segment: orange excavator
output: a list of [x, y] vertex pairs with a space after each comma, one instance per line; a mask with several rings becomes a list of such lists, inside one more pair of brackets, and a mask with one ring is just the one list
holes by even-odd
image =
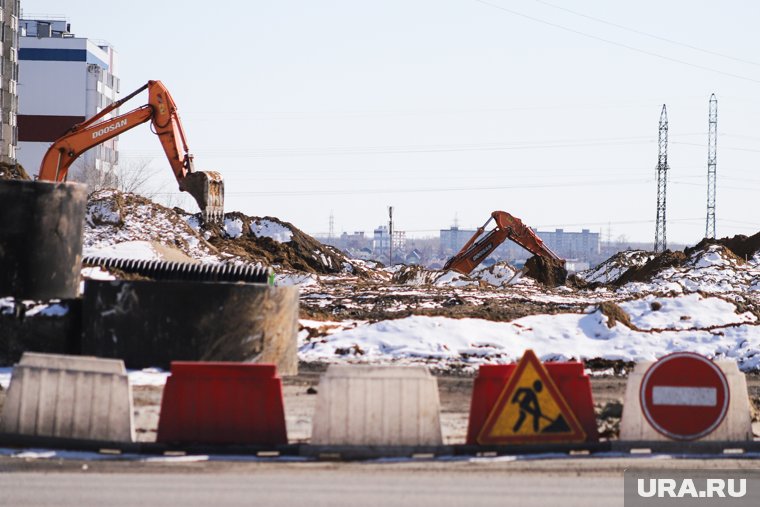
[[[184, 131], [179, 118], [176, 105], [169, 92], [160, 81], [148, 81], [145, 85], [122, 99], [114, 102], [92, 117], [72, 127], [51, 145], [42, 160], [38, 179], [50, 181], [64, 181], [71, 165], [84, 152], [143, 123], [151, 122], [152, 130], [159, 138], [181, 190], [190, 193], [196, 201], [205, 219], [213, 221], [218, 220], [223, 216], [224, 186], [221, 174], [213, 171], [194, 171], [193, 157], [189, 152]], [[107, 115], [146, 89], [148, 90], [148, 103], [127, 113], [103, 120]]]
[[[455, 256], [448, 260], [444, 267], [445, 270], [453, 270], [466, 275], [476, 268], [485, 258], [507, 239], [511, 240], [535, 255], [555, 265], [560, 265], [563, 269], [566, 262], [548, 248], [536, 234], [519, 219], [504, 211], [494, 211], [484, 225], [480, 227], [470, 239]], [[480, 238], [491, 221], [495, 221], [496, 227]]]

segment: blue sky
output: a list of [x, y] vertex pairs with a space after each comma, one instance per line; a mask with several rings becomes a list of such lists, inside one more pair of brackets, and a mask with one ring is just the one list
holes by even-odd
[[[760, 213], [752, 200], [760, 191], [760, 37], [760, 3], [748, 1], [662, 1], [615, 2], [591, 0], [388, 0], [383, 2], [323, 0], [181, 2], [133, 0], [115, 10], [95, 8], [90, 1], [23, 0], [24, 13], [66, 15], [76, 36], [108, 40], [119, 51], [123, 95], [151, 79], [162, 79], [177, 100], [197, 169], [220, 170], [226, 180], [226, 209], [282, 218], [311, 233], [326, 232], [332, 212], [336, 231], [370, 230], [387, 221], [387, 205], [394, 205], [397, 227], [414, 236], [429, 236], [457, 221], [463, 227], [479, 226], [495, 208], [506, 210], [535, 226], [576, 230], [585, 227], [637, 241], [653, 241], [656, 196], [657, 128], [662, 103], [667, 104], [670, 123], [668, 218], [668, 241], [697, 242], [705, 230], [708, 99], [713, 91], [719, 97], [717, 222], [719, 236], [760, 231]], [[145, 128], [120, 137], [123, 160], [149, 159], [156, 173], [155, 184], [172, 193], [171, 175], [156, 139]]]

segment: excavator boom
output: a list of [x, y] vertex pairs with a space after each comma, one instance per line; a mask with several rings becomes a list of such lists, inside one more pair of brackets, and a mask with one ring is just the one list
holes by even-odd
[[[108, 106], [94, 116], [72, 127], [51, 145], [43, 158], [38, 178], [42, 180], [55, 181], [64, 181], [71, 166], [82, 153], [139, 125], [150, 121], [154, 133], [158, 136], [181, 191], [186, 191], [194, 197], [206, 220], [215, 220], [223, 216], [224, 186], [220, 173], [211, 171], [194, 171], [193, 157], [189, 152], [184, 131], [174, 101], [165, 86], [159, 81], [148, 81], [147, 84], [120, 100]], [[107, 115], [138, 94], [148, 89], [148, 103], [127, 113], [103, 120]]]
[[[478, 228], [476, 232], [457, 254], [447, 261], [443, 269], [456, 271], [466, 275], [472, 271], [500, 245], [508, 238], [535, 255], [564, 265], [564, 261], [545, 245], [537, 235], [519, 219], [510, 214], [503, 211], [494, 211], [489, 219], [482, 227]], [[491, 221], [495, 221], [496, 227], [484, 235], [485, 229]]]

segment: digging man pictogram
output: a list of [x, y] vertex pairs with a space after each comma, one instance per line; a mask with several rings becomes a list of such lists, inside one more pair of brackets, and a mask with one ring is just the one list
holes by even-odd
[[533, 429], [535, 433], [539, 431], [540, 418], [543, 417], [538, 400], [537, 394], [543, 390], [543, 385], [540, 380], [536, 380], [533, 384], [533, 388], [525, 387], [518, 388], [511, 401], [512, 404], [519, 404], [519, 408], [520, 412], [519, 417], [513, 428], [513, 432], [517, 433], [523, 425], [528, 414], [533, 415]]
[[[538, 394], [543, 391], [543, 383], [539, 380], [534, 380], [532, 387], [522, 387], [517, 389], [511, 400], [511, 404], [519, 404], [519, 416], [513, 427], [513, 432], [517, 433], [520, 429], [529, 415], [533, 417], [532, 424], [534, 433], [545, 433], [566, 432], [570, 429], [565, 420], [561, 414], [554, 420], [543, 414], [539, 403]], [[550, 423], [539, 431], [540, 427], [540, 420], [543, 418]]]

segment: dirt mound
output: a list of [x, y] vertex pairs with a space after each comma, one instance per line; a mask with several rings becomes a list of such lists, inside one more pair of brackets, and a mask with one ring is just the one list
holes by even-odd
[[647, 282], [660, 272], [670, 267], [676, 267], [681, 265], [688, 259], [687, 255], [683, 252], [678, 251], [674, 252], [668, 250], [657, 255], [643, 265], [631, 267], [613, 283], [618, 286], [631, 282]]
[[538, 256], [534, 255], [525, 262], [526, 275], [531, 277], [543, 284], [549, 287], [556, 287], [565, 283], [567, 278], [567, 271], [562, 261], [556, 261]]
[[718, 239], [711, 239], [705, 238], [693, 247], [684, 249], [687, 256], [698, 251], [704, 250], [711, 245], [721, 245], [731, 251], [735, 256], [744, 261], [753, 257], [756, 253], [760, 252], [760, 231], [752, 236], [740, 235]]
[[0, 163], [0, 179], [23, 180], [31, 180], [30, 176], [29, 176], [21, 165], [12, 164]]
[[415, 286], [432, 284], [437, 278], [441, 276], [442, 272], [429, 270], [419, 265], [404, 265], [394, 272], [391, 281], [394, 283], [402, 285], [411, 285]]
[[179, 208], [170, 209], [138, 195], [105, 189], [93, 193], [88, 200], [85, 233], [85, 248], [93, 250], [92, 255], [97, 255], [97, 251], [120, 243], [137, 241], [158, 243], [176, 248], [193, 259], [205, 262], [225, 262], [269, 265], [282, 270], [321, 274], [353, 273], [364, 277], [369, 268], [351, 262], [337, 249], [322, 244], [293, 225], [273, 217], [251, 217], [239, 212], [226, 213], [222, 224], [203, 224], [199, 214], [190, 214]]
[[89, 197], [86, 211], [84, 237], [85, 254], [99, 256], [98, 252], [121, 243], [134, 242], [155, 242], [175, 248], [192, 258], [197, 260], [219, 262], [219, 252], [207, 242], [176, 212], [139, 195], [120, 192], [114, 189], [104, 189], [93, 192]]
[[617, 253], [595, 267], [585, 271], [575, 274], [574, 279], [578, 286], [593, 288], [598, 285], [613, 284], [628, 270], [633, 267], [640, 267], [644, 265], [655, 256], [652, 252], [640, 250], [625, 250]]
[[[354, 273], [361, 276], [366, 274], [364, 268], [355, 265], [340, 251], [332, 247], [322, 244], [290, 223], [282, 221], [274, 217], [251, 217], [239, 212], [226, 213], [223, 224], [217, 225], [205, 224], [199, 228], [210, 244], [221, 252], [241, 258], [250, 262], [263, 262], [269, 265], [279, 266], [285, 269], [318, 274]], [[196, 224], [199, 217], [195, 216]]]
[[471, 273], [470, 277], [483, 282], [491, 286], [502, 287], [506, 286], [513, 278], [517, 271], [512, 265], [505, 261], [500, 261], [489, 267], [478, 269]]

